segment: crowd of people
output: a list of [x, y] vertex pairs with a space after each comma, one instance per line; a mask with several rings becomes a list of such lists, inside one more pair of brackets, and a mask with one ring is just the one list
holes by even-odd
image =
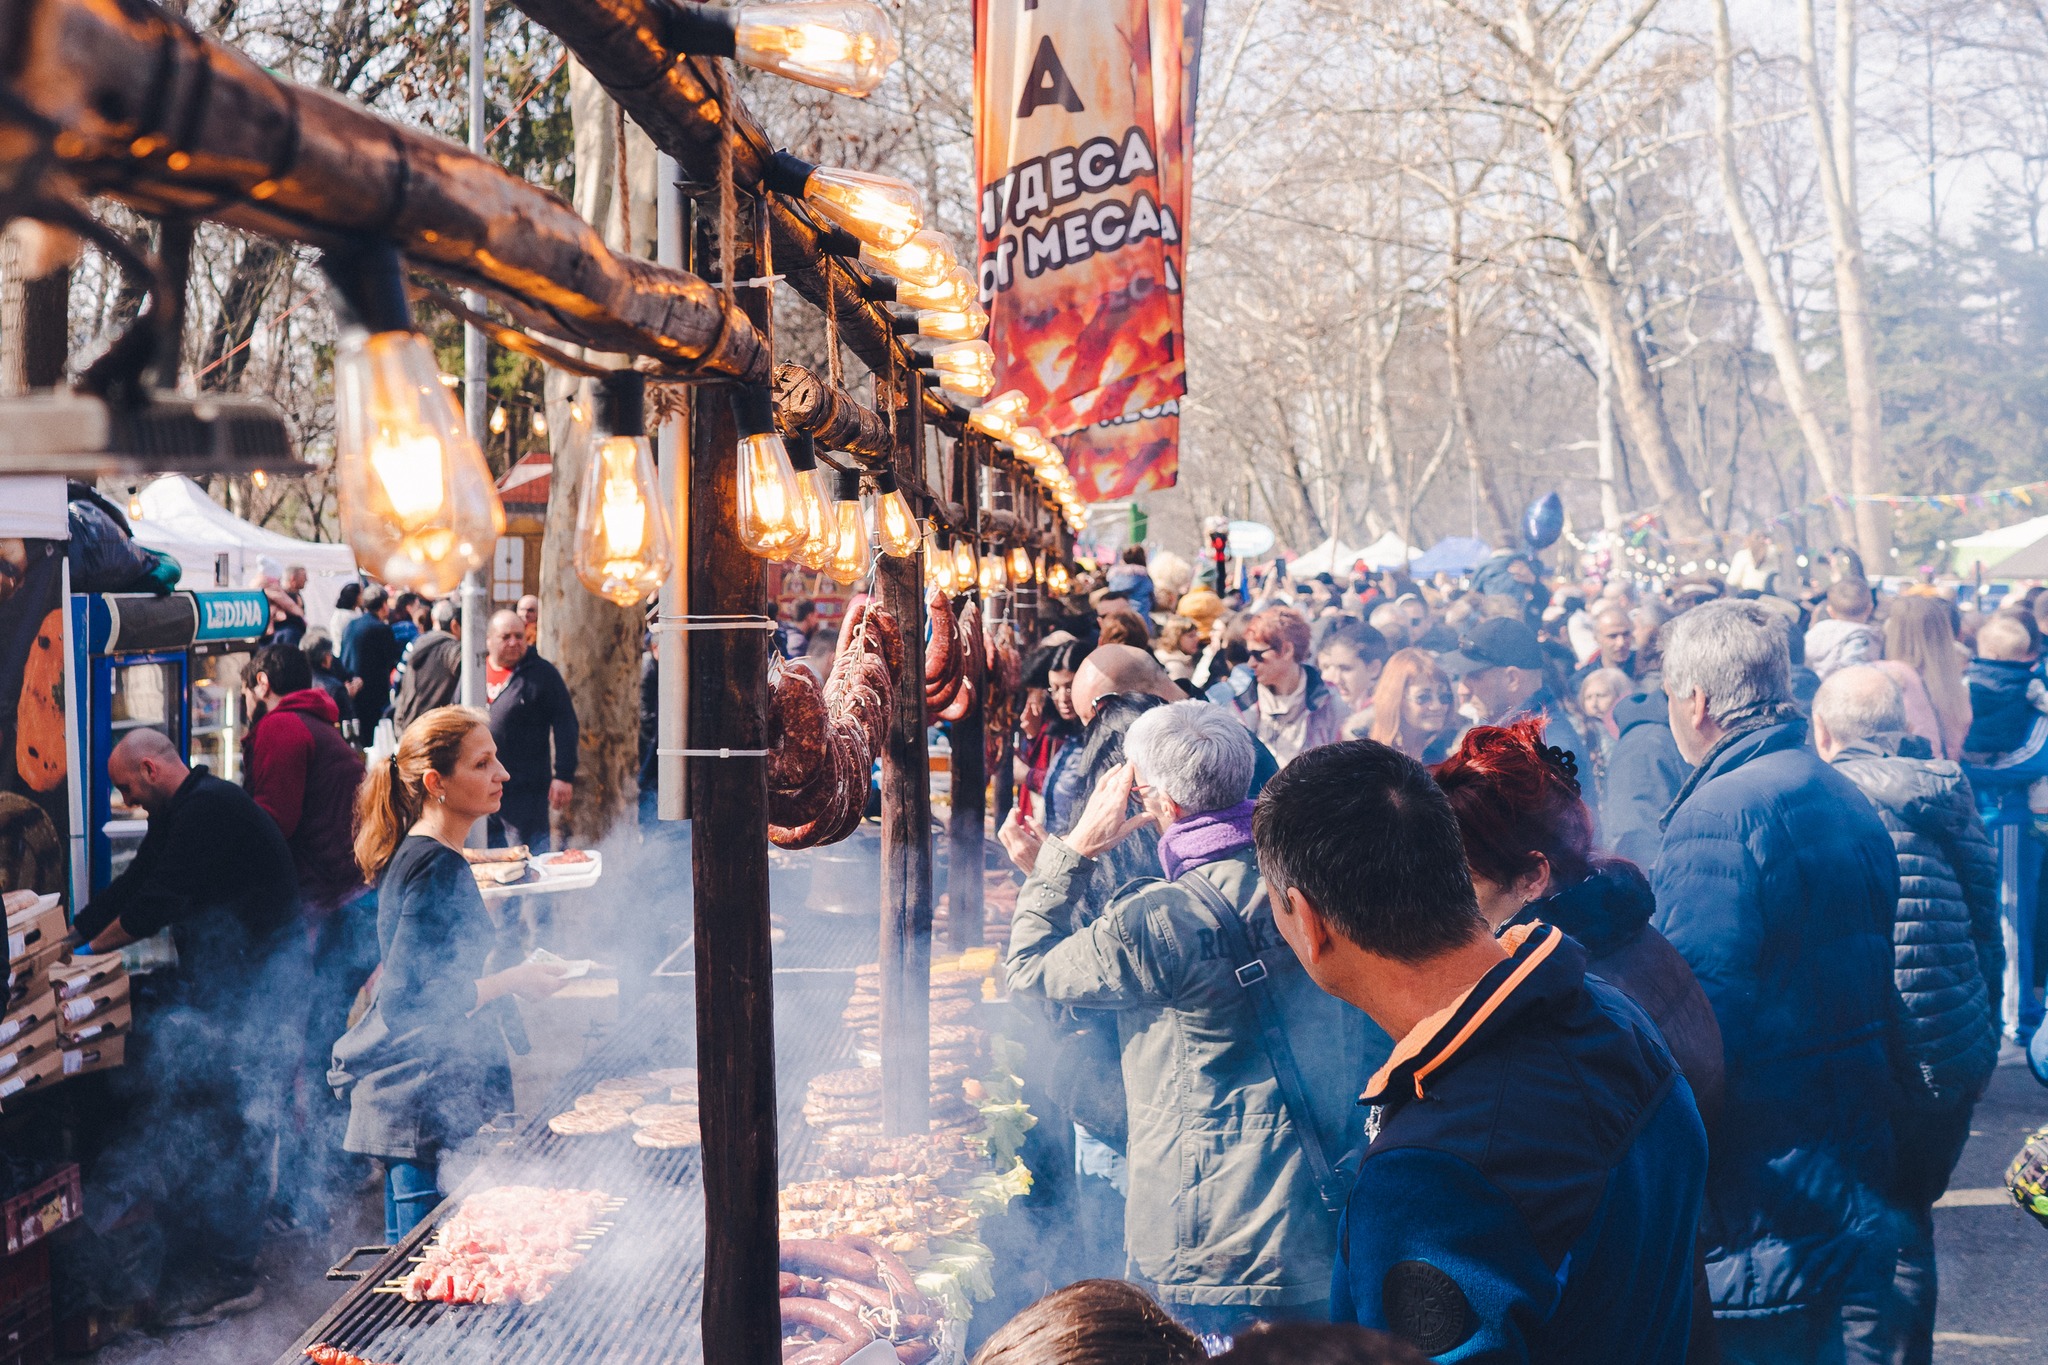
[[[173, 739], [154, 729], [131, 730], [108, 756], [109, 779], [150, 822], [134, 860], [74, 916], [81, 948], [104, 953], [169, 929], [179, 965], [138, 985], [136, 1062], [104, 1169], [149, 1172], [160, 1268], [131, 1287], [165, 1327], [196, 1326], [261, 1304], [256, 1262], [268, 1229], [325, 1224], [331, 1207], [383, 1163], [388, 1237], [398, 1238], [435, 1203], [439, 1157], [509, 1106], [508, 1046], [522, 1042], [517, 1017], [492, 1001], [552, 993], [561, 970], [524, 957], [545, 921], [488, 913], [460, 850], [480, 821], [492, 847], [550, 848], [549, 812], [567, 805], [577, 770], [578, 722], [561, 674], [536, 650], [537, 599], [491, 616], [484, 659], [486, 711], [460, 708], [461, 620], [456, 604], [350, 584], [324, 634], [304, 628], [303, 571], [289, 570], [270, 586], [271, 628], [241, 674], [246, 717], [239, 786], [184, 762]], [[349, 1026], [360, 991], [382, 965], [367, 1017]]]
[[[1149, 569], [1139, 550], [1041, 610], [999, 838], [1023, 878], [1003, 967], [1014, 998], [1034, 1003], [1046, 1029], [1044, 1089], [1072, 1137], [1072, 1216], [1084, 1235], [1060, 1278], [1109, 1275], [1144, 1287], [1143, 1307], [1212, 1342], [1310, 1320], [1358, 1324], [1441, 1360], [1818, 1362], [1931, 1360], [1937, 1285], [1932, 1220], [2006, 1040], [2025, 1046], [2042, 1020], [2033, 915], [2048, 794], [2048, 703], [2040, 646], [2048, 592], [1973, 611], [1928, 584], [1880, 593], [1845, 552], [1824, 591], [1691, 578], [1658, 590], [1623, 579], [1551, 581], [1532, 556], [1497, 554], [1461, 585], [1366, 572], [1293, 584], [1278, 572], [1234, 593]], [[1994, 843], [2002, 828], [2021, 833], [2020, 900], [2001, 906]], [[1096, 1357], [995, 1350], [983, 1360], [1077, 1362]]]

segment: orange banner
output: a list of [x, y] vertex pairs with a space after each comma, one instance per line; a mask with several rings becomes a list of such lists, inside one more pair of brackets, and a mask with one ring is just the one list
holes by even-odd
[[1087, 503], [1097, 503], [1123, 499], [1148, 490], [1170, 488], [1177, 482], [1179, 455], [1179, 399], [1171, 399], [1158, 406], [1054, 438], [1075, 480], [1079, 496]]
[[[976, 0], [976, 149], [980, 288], [997, 357], [998, 390], [1022, 389], [1030, 399], [1029, 420], [1051, 436], [1160, 408], [1185, 392], [1180, 320], [1181, 223], [1185, 215], [1184, 119], [1158, 117], [1184, 104], [1179, 67], [1181, 26], [1179, 0]], [[1173, 31], [1154, 39], [1152, 13], [1173, 13]]]

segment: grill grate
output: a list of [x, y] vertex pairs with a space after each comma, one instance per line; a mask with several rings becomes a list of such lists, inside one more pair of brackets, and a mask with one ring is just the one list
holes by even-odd
[[[603, 1078], [659, 1067], [695, 1064], [694, 998], [687, 988], [650, 993], [625, 1011], [609, 1039], [561, 1083], [541, 1110], [485, 1157], [453, 1197], [344, 1294], [277, 1365], [294, 1365], [314, 1342], [339, 1347], [367, 1360], [395, 1365], [673, 1365], [700, 1360], [699, 1312], [704, 1234], [699, 1155], [695, 1150], [656, 1152], [637, 1147], [624, 1134], [564, 1139], [548, 1130], [546, 1121]], [[504, 1183], [602, 1189], [626, 1202], [581, 1264], [538, 1305], [500, 1306], [414, 1304], [376, 1287], [399, 1274], [465, 1194]], [[853, 983], [851, 971], [777, 973], [780, 1160], [786, 1181], [801, 1170], [811, 1151], [810, 1131], [801, 1118], [805, 1085], [818, 1072], [848, 1063], [853, 1041], [837, 1016]]]

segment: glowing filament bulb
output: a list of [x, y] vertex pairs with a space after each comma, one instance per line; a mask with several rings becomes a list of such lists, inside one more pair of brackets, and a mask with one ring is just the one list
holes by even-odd
[[882, 83], [901, 49], [886, 11], [866, 0], [788, 0], [783, 3], [738, 6], [734, 12], [734, 56], [745, 65], [837, 93], [860, 97], [870, 94]]
[[966, 340], [916, 353], [916, 360], [920, 367], [936, 372], [941, 387], [968, 397], [984, 397], [995, 390], [994, 353], [988, 343], [977, 340]]
[[348, 326], [336, 355], [337, 468], [343, 532], [362, 566], [389, 584], [437, 595], [454, 590], [466, 573], [487, 563], [505, 522], [489, 469], [440, 379], [429, 346], [416, 332], [402, 331], [369, 332]]
[[805, 539], [801, 489], [782, 438], [773, 431], [772, 401], [766, 389], [747, 387], [735, 390], [732, 399], [738, 431], [738, 535], [749, 552], [772, 560], [794, 550]]
[[929, 338], [960, 341], [978, 340], [984, 335], [989, 323], [989, 316], [977, 306], [971, 305], [965, 308], [923, 312], [917, 318], [919, 335]]
[[1031, 582], [1033, 578], [1033, 564], [1030, 552], [1026, 547], [1019, 545], [1011, 549], [1008, 562], [1009, 576], [1012, 583], [1020, 586]]
[[908, 281], [898, 281], [895, 291], [895, 302], [915, 309], [941, 311], [960, 310], [979, 305], [980, 301], [973, 281], [964, 267], [955, 266], [938, 285], [927, 286]]
[[1068, 592], [1071, 585], [1070, 573], [1064, 563], [1054, 562], [1046, 572], [1045, 583], [1048, 591], [1056, 596], [1063, 596]]
[[548, 422], [544, 410], [537, 406], [533, 411], [530, 423], [532, 434], [538, 437], [545, 437], [548, 433]]
[[875, 517], [877, 536], [881, 550], [892, 557], [907, 558], [916, 554], [922, 541], [917, 520], [890, 470], [882, 470], [875, 475], [874, 484], [876, 494]]
[[831, 511], [830, 552], [823, 572], [841, 585], [850, 585], [865, 575], [871, 563], [868, 531], [860, 496], [859, 475], [857, 471], [842, 471], [836, 477], [836, 498]]
[[925, 225], [922, 199], [911, 186], [887, 176], [844, 168], [817, 166], [785, 152], [775, 152], [763, 181], [768, 189], [802, 199], [817, 216], [848, 233], [866, 245], [892, 252], [905, 246]]
[[979, 586], [983, 596], [990, 596], [1002, 590], [1007, 584], [1007, 575], [1003, 558], [998, 555], [988, 555], [982, 557], [979, 567]]
[[977, 558], [972, 544], [967, 539], [956, 539], [952, 547], [953, 575], [958, 590], [963, 590], [974, 582], [977, 570]]
[[611, 433], [595, 440], [580, 481], [574, 563], [579, 578], [588, 590], [621, 606], [635, 606], [658, 591], [672, 563], [670, 538], [649, 444], [645, 436], [644, 379], [630, 370], [605, 376], [603, 413]]
[[955, 269], [960, 269], [954, 249], [946, 237], [934, 230], [922, 230], [899, 247], [886, 249], [864, 242], [858, 259], [899, 281], [917, 286], [938, 287]]
[[823, 570], [830, 555], [830, 504], [822, 488], [824, 475], [816, 459], [814, 439], [807, 435], [786, 436], [784, 441], [798, 484], [805, 538], [789, 553], [790, 561], [813, 571]]
[[1036, 469], [1057, 458], [1057, 453], [1036, 427], [1021, 426], [1014, 429], [1008, 439], [1018, 458], [1028, 466]]
[[488, 424], [489, 431], [495, 435], [501, 435], [507, 430], [508, 420], [503, 404], [494, 407], [490, 416]]

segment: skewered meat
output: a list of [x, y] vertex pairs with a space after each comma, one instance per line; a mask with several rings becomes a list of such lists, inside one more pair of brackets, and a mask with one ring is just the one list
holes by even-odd
[[322, 1344], [316, 1344], [306, 1348], [303, 1354], [317, 1365], [374, 1365], [376, 1363], [339, 1348]]
[[780, 1244], [779, 1262], [783, 1271], [820, 1276], [834, 1276], [858, 1280], [876, 1281], [877, 1275], [874, 1257], [833, 1240], [821, 1238], [783, 1238]]
[[603, 1191], [550, 1189], [530, 1186], [499, 1186], [470, 1195], [438, 1231], [419, 1264], [399, 1283], [406, 1300], [491, 1304], [540, 1302], [583, 1258], [582, 1245], [611, 1198]]

